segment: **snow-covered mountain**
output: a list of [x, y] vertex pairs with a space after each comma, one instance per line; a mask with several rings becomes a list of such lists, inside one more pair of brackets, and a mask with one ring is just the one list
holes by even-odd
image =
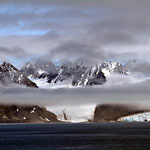
[[105, 62], [99, 65], [101, 66], [99, 67], [105, 75], [106, 76], [108, 76], [112, 73], [126, 74], [127, 76], [128, 72], [128, 71], [126, 67], [121, 64], [116, 62], [110, 62], [112, 61], [108, 62]]
[[84, 64], [86, 63], [71, 62], [58, 66], [56, 66], [50, 62], [46, 61], [33, 61], [35, 62], [30, 62], [26, 63], [24, 67], [21, 69], [22, 73], [26, 75], [28, 77], [38, 79], [42, 79], [40, 78], [46, 79], [48, 83], [55, 83], [64, 82], [70, 80], [71, 83], [70, 84], [74, 86], [78, 86], [97, 85], [101, 85], [105, 83], [107, 79], [107, 75], [108, 76], [112, 73], [127, 74], [127, 71], [125, 67], [119, 63], [111, 62], [104, 62], [100, 64], [92, 65], [91, 66]]
[[58, 70], [53, 63], [47, 61], [41, 60], [37, 60], [39, 61], [33, 61], [27, 62], [23, 68], [22, 67], [21, 71], [25, 76], [33, 78], [47, 78], [49, 83], [51, 82], [51, 80], [55, 78], [58, 74]]
[[80, 76], [75, 76], [72, 82], [72, 85], [76, 86], [80, 86], [93, 85], [101, 85], [105, 83], [106, 82], [106, 78], [104, 74], [101, 69], [100, 69], [98, 65], [94, 65], [96, 66], [93, 66], [89, 68], [87, 68], [87, 70]]
[[48, 83], [58, 84], [62, 83], [63, 85], [66, 81], [68, 82], [69, 80], [69, 84], [73, 86], [78, 86], [97, 85], [101, 85], [105, 83], [107, 79], [107, 75], [108, 76], [113, 72], [121, 74], [127, 74], [125, 67], [118, 63], [110, 62], [106, 62], [99, 64], [89, 66], [84, 63], [78, 62], [71, 62], [58, 66], [56, 66], [52, 63], [48, 61], [40, 60], [36, 60], [38, 61], [31, 61], [25, 64], [25, 66], [20, 70], [19, 70], [12, 65], [12, 64], [4, 62], [0, 67], [0, 83], [4, 85], [8, 85], [14, 83], [31, 87], [37, 87], [37, 85], [32, 81], [30, 80], [39, 79], [43, 79]]
[[0, 84], [5, 85], [9, 85], [15, 83], [13, 84], [25, 85], [23, 86], [33, 87], [37, 88], [37, 85], [29, 79], [20, 71], [11, 64], [9, 63], [4, 62], [1, 66], [0, 64]]

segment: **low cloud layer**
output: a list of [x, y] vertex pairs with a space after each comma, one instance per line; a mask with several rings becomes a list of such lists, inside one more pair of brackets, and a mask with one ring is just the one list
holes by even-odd
[[18, 47], [10, 48], [12, 49], [5, 47], [0, 47], [0, 55], [1, 53], [0, 58], [2, 60], [7, 60], [9, 58], [13, 57], [20, 58], [24, 58], [29, 57], [29, 54], [27, 53], [26, 52], [24, 49]]
[[150, 87], [150, 80], [146, 80], [146, 81], [134, 83], [130, 83], [120, 84], [112, 86], [105, 84], [107, 85], [96, 87], [72, 88], [47, 89], [39, 89], [19, 88], [1, 88], [0, 93], [1, 94], [0, 103], [9, 103], [30, 104], [36, 104], [48, 106], [67, 105], [72, 105], [70, 106], [79, 105], [97, 104], [106, 103], [127, 103], [132, 104], [136, 103], [136, 104], [140, 103], [145, 104], [145, 103], [149, 104], [150, 103], [149, 99], [150, 95], [149, 91]]

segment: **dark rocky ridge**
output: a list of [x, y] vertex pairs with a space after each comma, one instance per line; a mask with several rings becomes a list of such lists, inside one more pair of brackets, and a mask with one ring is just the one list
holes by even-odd
[[30, 106], [14, 105], [0, 105], [0, 123], [46, 123], [59, 122], [56, 115], [53, 113], [49, 111], [44, 107], [40, 106]]
[[9, 84], [15, 84], [24, 85], [24, 86], [37, 88], [39, 87], [35, 84], [37, 83], [35, 83], [30, 80], [23, 74], [22, 73], [22, 72], [12, 65], [12, 64], [4, 62], [1, 66], [0, 64], [0, 84], [7, 86], [11, 85]]
[[126, 116], [135, 114], [140, 113], [147, 112], [145, 111], [150, 111], [150, 110], [142, 109], [137, 108], [129, 106], [130, 105], [112, 104], [104, 104], [96, 106], [95, 110], [94, 115], [93, 121], [96, 122], [104, 122], [117, 121], [118, 119], [118, 118]]

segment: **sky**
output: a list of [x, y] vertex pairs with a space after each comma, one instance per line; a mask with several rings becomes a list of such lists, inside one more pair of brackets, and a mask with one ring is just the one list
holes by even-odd
[[80, 59], [88, 61], [92, 63], [97, 63], [104, 60], [113, 61], [117, 61], [122, 63], [126, 63], [130, 60], [135, 59], [140, 62], [149, 63], [150, 41], [150, 21], [148, 18], [150, 11], [149, 7], [150, 1], [148, 0], [81, 0], [17, 0], [0, 0], [0, 51], [0, 62], [5, 60], [12, 63], [18, 67], [20, 67], [27, 61], [38, 58], [45, 58], [55, 63], [67, 60], [71, 61], [73, 60]]

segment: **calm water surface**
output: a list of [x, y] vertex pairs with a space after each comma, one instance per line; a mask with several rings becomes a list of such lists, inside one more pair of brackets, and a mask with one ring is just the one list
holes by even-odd
[[97, 124], [93, 123], [85, 124], [79, 123], [81, 124], [24, 124], [4, 125], [0, 125], [0, 150], [69, 150], [67, 149], [79, 150], [130, 150], [134, 149], [139, 150], [150, 150], [150, 123], [99, 123]]

